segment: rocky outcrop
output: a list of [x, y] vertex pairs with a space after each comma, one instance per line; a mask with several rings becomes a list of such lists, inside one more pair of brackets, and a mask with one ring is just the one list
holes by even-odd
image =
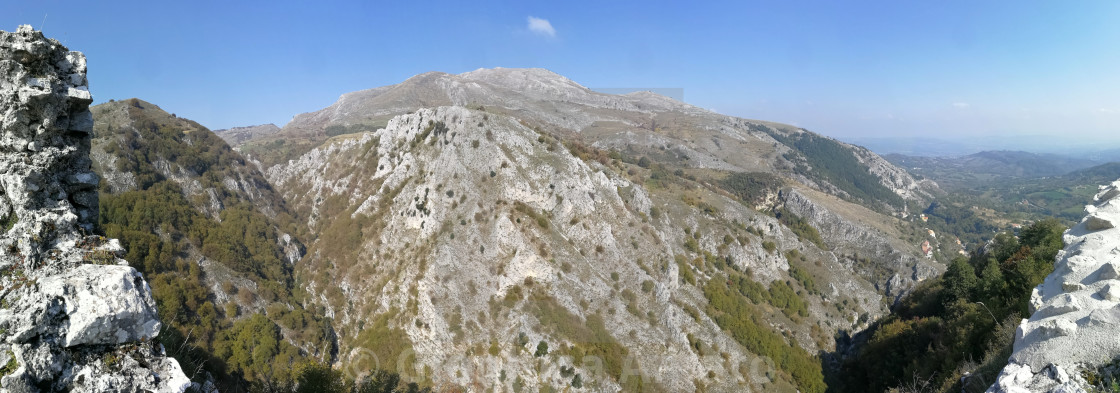
[[[899, 299], [924, 280], [937, 276], [945, 269], [940, 263], [915, 257], [913, 247], [904, 244], [897, 240], [898, 235], [891, 235], [871, 224], [872, 213], [859, 206], [807, 190], [792, 188], [783, 192], [781, 196], [782, 206], [788, 211], [804, 219], [817, 229], [834, 254], [854, 256], [843, 259], [848, 268], [859, 273], [873, 284], [893, 303]], [[859, 255], [872, 258], [874, 263], [861, 263]], [[835, 206], [826, 206], [830, 202]]]
[[123, 250], [117, 241], [89, 235], [97, 221], [98, 201], [97, 192], [98, 178], [90, 169], [90, 133], [94, 124], [88, 106], [92, 100], [87, 86], [85, 57], [25, 25], [14, 33], [0, 32], [0, 243], [0, 389], [7, 391], [158, 391], [179, 392], [191, 385], [175, 360], [165, 356], [160, 345], [151, 340], [159, 333], [160, 323], [153, 298], [143, 277], [122, 259]]
[[1115, 229], [1115, 223], [1120, 222], [1120, 198], [1117, 198], [1120, 180], [1102, 188], [1093, 205], [1086, 206], [1087, 217], [1064, 234], [1065, 249], [1058, 254], [1054, 271], [1032, 293], [1030, 305], [1032, 316], [1021, 323], [1016, 333], [1013, 355], [989, 392], [1083, 392], [1092, 389], [1082, 377], [1082, 371], [1095, 372], [1097, 367], [1110, 363], [1120, 355], [1120, 341], [1115, 334], [1120, 323], [1120, 274], [1118, 270], [1120, 251], [1120, 229]]

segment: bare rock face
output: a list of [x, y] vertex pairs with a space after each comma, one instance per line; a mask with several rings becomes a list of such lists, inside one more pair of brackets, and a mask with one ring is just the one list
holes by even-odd
[[1112, 362], [1120, 356], [1120, 343], [1116, 333], [1120, 325], [1120, 276], [1117, 269], [1117, 258], [1120, 254], [1120, 231], [1111, 224], [1120, 220], [1120, 181], [1116, 181], [1099, 192], [1095, 204], [1086, 206], [1087, 216], [1083, 221], [1066, 232], [1064, 236], [1066, 248], [1058, 254], [1054, 271], [1032, 292], [1030, 308], [1033, 314], [1020, 324], [1016, 334], [1013, 355], [989, 392], [1082, 392], [1095, 390], [1081, 378], [1081, 370], [1093, 372], [1095, 368]]
[[97, 176], [90, 170], [89, 150], [93, 121], [88, 106], [92, 100], [87, 86], [85, 57], [25, 25], [14, 33], [0, 32], [0, 251], [0, 363], [0, 391], [62, 391], [181, 392], [191, 384], [175, 360], [164, 356], [162, 346], [151, 340], [159, 333], [160, 323], [150, 289], [140, 274], [120, 258], [124, 251], [118, 241], [88, 235], [98, 220]]

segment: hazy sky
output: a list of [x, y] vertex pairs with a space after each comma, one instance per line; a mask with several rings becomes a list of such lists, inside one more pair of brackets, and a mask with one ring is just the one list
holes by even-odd
[[545, 67], [591, 88], [679, 88], [688, 103], [731, 115], [791, 123], [835, 137], [914, 135], [953, 137], [1001, 134], [1034, 134], [1114, 136], [1120, 134], [1120, 1], [788, 1], [732, 2], [717, 5], [688, 2], [603, 2], [533, 1], [441, 3], [363, 1], [326, 4], [307, 1], [232, 2], [188, 1], [99, 2], [0, 1], [0, 29], [11, 31], [27, 23], [88, 56], [92, 91], [97, 102], [136, 96], [214, 129], [271, 122], [281, 125], [296, 114], [321, 109], [346, 92], [397, 83], [427, 70], [459, 73], [483, 67]]

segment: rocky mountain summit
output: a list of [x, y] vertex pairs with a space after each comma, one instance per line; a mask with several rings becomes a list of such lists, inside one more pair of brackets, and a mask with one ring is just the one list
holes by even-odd
[[147, 282], [120, 257], [124, 251], [117, 240], [88, 235], [98, 220], [98, 178], [90, 169], [90, 137], [93, 127], [84, 55], [70, 50], [24, 25], [14, 33], [0, 32], [0, 152], [0, 302], [0, 387], [7, 391], [66, 391], [179, 392], [191, 385], [175, 360], [164, 356], [162, 347], [151, 340], [160, 332], [161, 325]]
[[1053, 272], [1032, 292], [1030, 306], [1032, 316], [1022, 321], [1016, 333], [1013, 354], [989, 392], [1077, 392], [1096, 391], [1092, 385], [1101, 382], [1112, 383], [1116, 381], [1116, 369], [1108, 367], [1120, 354], [1120, 342], [1117, 338], [1117, 327], [1120, 322], [1120, 268], [1116, 259], [1120, 251], [1120, 228], [1115, 227], [1120, 221], [1120, 180], [1101, 188], [1093, 204], [1086, 206], [1087, 217], [1064, 234], [1065, 249], [1059, 252]]

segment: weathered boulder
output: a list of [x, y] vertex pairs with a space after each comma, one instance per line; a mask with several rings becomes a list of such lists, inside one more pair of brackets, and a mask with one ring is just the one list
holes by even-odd
[[66, 305], [65, 312], [68, 325], [62, 346], [67, 347], [84, 344], [121, 344], [156, 337], [161, 325], [147, 284], [140, 273], [128, 266], [87, 265], [81, 265], [66, 273], [50, 277], [40, 283], [41, 293], [49, 297], [61, 298], [61, 303]]
[[175, 360], [167, 357], [155, 338], [161, 326], [151, 292], [142, 275], [120, 258], [124, 251], [118, 241], [90, 235], [97, 221], [99, 179], [90, 169], [90, 140], [93, 121], [88, 106], [92, 100], [87, 86], [85, 58], [26, 26], [20, 26], [16, 33], [0, 32], [0, 391], [27, 392], [41, 391], [116, 392], [182, 392], [191, 384]]

